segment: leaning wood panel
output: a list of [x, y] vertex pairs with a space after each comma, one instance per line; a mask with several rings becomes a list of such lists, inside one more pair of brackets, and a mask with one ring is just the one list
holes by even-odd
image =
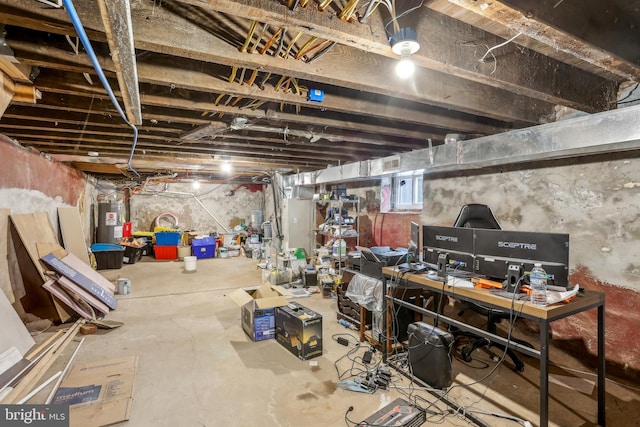
[[84, 237], [84, 232], [79, 210], [77, 207], [58, 207], [58, 216], [61, 234], [63, 241], [63, 245], [69, 252], [73, 254], [81, 260], [87, 265], [90, 265], [87, 246]]
[[[37, 243], [45, 243], [59, 245], [48, 216], [46, 213], [27, 214], [11, 215], [11, 221], [18, 235], [21, 242], [28, 254], [41, 280], [40, 284], [31, 283], [31, 285], [41, 286], [47, 280], [44, 268], [40, 260], [37, 247]], [[41, 289], [33, 289], [33, 287], [26, 292], [45, 294], [44, 301], [53, 301], [53, 305], [57, 314], [62, 322], [67, 321], [71, 316], [60, 303], [48, 296], [46, 292]]]

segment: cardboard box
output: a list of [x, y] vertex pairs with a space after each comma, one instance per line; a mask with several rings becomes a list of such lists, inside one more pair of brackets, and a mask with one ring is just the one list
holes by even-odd
[[138, 358], [134, 356], [124, 358], [112, 359], [74, 365], [62, 382], [53, 399], [53, 404], [70, 404], [70, 427], [102, 426], [125, 421], [130, 418], [133, 401], [132, 397]]
[[251, 287], [239, 289], [231, 293], [230, 296], [235, 303], [241, 308], [241, 318], [242, 328], [253, 341], [258, 341], [275, 338], [275, 308], [279, 306], [287, 305], [288, 301], [286, 298], [280, 295], [268, 286], [261, 286], [259, 287]]
[[318, 313], [313, 311], [294, 301], [290, 301], [287, 305], [277, 307], [275, 316], [276, 326], [276, 340], [285, 348], [300, 359], [305, 360], [322, 355], [322, 316]]

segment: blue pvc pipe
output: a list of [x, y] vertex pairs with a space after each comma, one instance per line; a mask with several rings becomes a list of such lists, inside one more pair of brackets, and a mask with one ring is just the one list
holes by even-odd
[[134, 135], [133, 143], [128, 161], [129, 170], [133, 172], [140, 177], [137, 171], [133, 168], [131, 164], [138, 137], [138, 131], [135, 125], [129, 122], [124, 112], [120, 106], [99, 63], [94, 51], [74, 6], [71, 0], [63, 0], [63, 3], [72, 22], [80, 40], [92, 63], [96, 72], [112, 103], [124, 121], [133, 129]]

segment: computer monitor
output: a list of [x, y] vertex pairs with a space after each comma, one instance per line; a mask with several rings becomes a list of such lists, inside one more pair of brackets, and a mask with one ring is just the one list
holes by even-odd
[[475, 273], [496, 279], [503, 280], [507, 278], [509, 265], [521, 265], [525, 272], [530, 271], [535, 263], [539, 262], [551, 279], [550, 284], [568, 288], [569, 253], [569, 235], [558, 233], [530, 232], [482, 229], [473, 229], [474, 239]]
[[410, 225], [411, 229], [410, 239], [408, 247], [408, 261], [414, 263], [419, 261], [420, 229], [420, 225], [412, 221]]
[[430, 264], [437, 265], [439, 261], [439, 254], [448, 254], [448, 258], [449, 266], [457, 270], [468, 271], [473, 271], [473, 229], [469, 228], [450, 227], [423, 225], [423, 261]]

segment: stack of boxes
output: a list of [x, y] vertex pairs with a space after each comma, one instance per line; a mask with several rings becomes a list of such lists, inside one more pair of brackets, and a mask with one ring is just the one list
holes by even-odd
[[178, 246], [181, 240], [182, 234], [180, 231], [161, 231], [159, 232], [155, 232], [155, 239], [154, 254], [156, 259], [173, 260], [178, 259]]
[[296, 302], [291, 302], [267, 285], [263, 286], [239, 289], [230, 294], [233, 300], [241, 309], [241, 316], [242, 328], [253, 341], [258, 341], [275, 338], [284, 348], [302, 360], [310, 359], [321, 355], [323, 346], [322, 339], [322, 315], [307, 308]]

